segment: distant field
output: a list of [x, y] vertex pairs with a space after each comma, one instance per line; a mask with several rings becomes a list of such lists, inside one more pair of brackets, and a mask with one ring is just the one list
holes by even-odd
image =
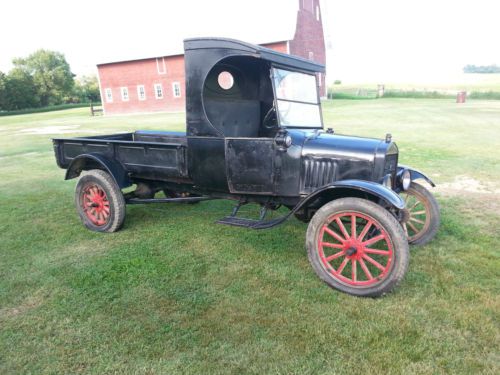
[[454, 95], [459, 91], [465, 91], [469, 93], [474, 92], [491, 92], [500, 93], [500, 74], [462, 74], [449, 81], [428, 82], [424, 82], [417, 84], [413, 83], [395, 82], [374, 82], [358, 83], [342, 82], [342, 84], [329, 86], [336, 93], [356, 94], [363, 96], [375, 96], [378, 84], [384, 84], [386, 91], [407, 91], [430, 92], [435, 92], [443, 94]]
[[435, 191], [442, 210], [442, 226], [435, 241], [424, 247], [411, 249], [410, 269], [397, 291], [377, 300], [354, 298], [328, 288], [317, 278], [308, 263], [304, 247], [306, 225], [296, 220], [271, 230], [255, 231], [214, 224], [216, 220], [229, 213], [232, 204], [223, 200], [191, 204], [129, 206], [123, 231], [108, 235], [89, 232], [80, 224], [72, 202], [75, 180], [63, 181], [64, 171], [56, 167], [50, 137], [123, 132], [139, 129], [184, 130], [184, 114], [159, 114], [106, 117], [89, 117], [87, 108], [0, 118], [0, 374], [383, 374], [499, 374], [500, 270], [500, 101], [470, 101], [459, 106], [452, 100], [381, 99], [360, 101], [340, 100], [323, 104], [326, 125], [339, 133], [383, 138], [389, 131], [400, 148], [400, 161], [426, 172], [438, 185]]

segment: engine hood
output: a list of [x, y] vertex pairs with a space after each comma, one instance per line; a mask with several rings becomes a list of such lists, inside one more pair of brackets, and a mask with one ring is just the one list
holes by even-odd
[[301, 154], [301, 192], [307, 193], [327, 184], [337, 181], [351, 179], [371, 181], [381, 183], [385, 175], [389, 173], [395, 173], [397, 164], [398, 150], [395, 143], [379, 139], [330, 134], [322, 132], [300, 131], [295, 130], [290, 131], [295, 143], [300, 140], [302, 145]]
[[310, 133], [305, 136], [302, 152], [302, 156], [311, 156], [336, 159], [341, 158], [347, 158], [353, 160], [365, 161], [370, 162], [374, 162], [378, 155], [382, 157], [388, 153], [397, 153], [397, 147], [393, 142], [387, 143], [383, 140], [377, 139], [322, 133], [318, 134]]

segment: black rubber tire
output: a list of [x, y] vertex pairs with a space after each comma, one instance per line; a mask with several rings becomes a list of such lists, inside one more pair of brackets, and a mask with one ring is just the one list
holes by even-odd
[[[75, 193], [75, 203], [77, 211], [84, 226], [93, 231], [100, 232], [116, 232], [121, 228], [124, 222], [126, 209], [125, 201], [122, 193], [112, 177], [105, 171], [95, 169], [87, 172], [80, 178], [76, 186]], [[95, 225], [87, 216], [83, 208], [83, 192], [88, 185], [96, 185], [102, 189], [106, 194], [109, 205], [109, 216], [105, 224], [101, 225]]]
[[[420, 231], [412, 235], [408, 234], [407, 236], [409, 244], [420, 246], [427, 244], [434, 238], [438, 231], [440, 224], [440, 211], [438, 203], [432, 193], [423, 186], [419, 184], [412, 182], [408, 190], [401, 193], [402, 197], [404, 198], [406, 194], [413, 196], [417, 200], [424, 206], [426, 212], [425, 223]], [[407, 227], [405, 231], [409, 231]]]
[[[365, 297], [378, 297], [392, 291], [403, 278], [407, 270], [409, 262], [409, 248], [403, 228], [392, 214], [380, 206], [368, 200], [357, 198], [344, 198], [332, 201], [326, 204], [317, 211], [313, 217], [308, 227], [306, 238], [306, 246], [309, 260], [316, 274], [329, 286], [345, 293], [356, 296]], [[363, 286], [358, 286], [350, 285], [335, 277], [323, 266], [319, 254], [318, 239], [321, 229], [331, 216], [339, 213], [358, 213], [368, 217], [379, 225], [387, 234], [392, 246], [394, 259], [391, 261], [385, 277], [371, 285]]]

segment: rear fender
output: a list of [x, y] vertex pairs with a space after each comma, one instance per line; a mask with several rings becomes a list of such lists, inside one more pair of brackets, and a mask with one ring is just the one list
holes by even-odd
[[122, 189], [131, 186], [132, 183], [124, 167], [119, 162], [109, 159], [98, 153], [89, 153], [87, 154], [81, 154], [72, 160], [66, 172], [65, 180], [73, 179], [79, 176], [83, 170], [100, 169], [109, 173], [116, 183], [119, 188]]
[[412, 181], [420, 179], [422, 179], [429, 183], [432, 187], [436, 186], [434, 182], [428, 177], [426, 175], [419, 171], [403, 165], [398, 165], [397, 173], [404, 169], [408, 169], [410, 173], [411, 179]]

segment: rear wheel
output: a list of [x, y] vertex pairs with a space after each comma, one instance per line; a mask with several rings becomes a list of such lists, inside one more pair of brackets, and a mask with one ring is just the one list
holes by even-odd
[[405, 208], [403, 211], [403, 218], [401, 223], [410, 244], [415, 245], [424, 245], [431, 241], [435, 236], [438, 230], [440, 222], [440, 213], [438, 203], [432, 194], [424, 187], [416, 183], [411, 183], [409, 189], [400, 193], [405, 202]]
[[391, 291], [403, 278], [407, 270], [409, 259], [409, 250], [405, 235], [401, 226], [398, 222], [388, 211], [372, 202], [357, 198], [343, 198], [326, 204], [315, 213], [308, 227], [306, 241], [308, 256], [313, 268], [319, 277], [331, 287], [352, 295], [376, 297]]
[[114, 232], [120, 229], [123, 224], [125, 216], [125, 201], [122, 193], [111, 176], [107, 173], [101, 170], [91, 170], [80, 178], [77, 184], [75, 192], [75, 202], [78, 213], [83, 224], [90, 230], [100, 232]]

